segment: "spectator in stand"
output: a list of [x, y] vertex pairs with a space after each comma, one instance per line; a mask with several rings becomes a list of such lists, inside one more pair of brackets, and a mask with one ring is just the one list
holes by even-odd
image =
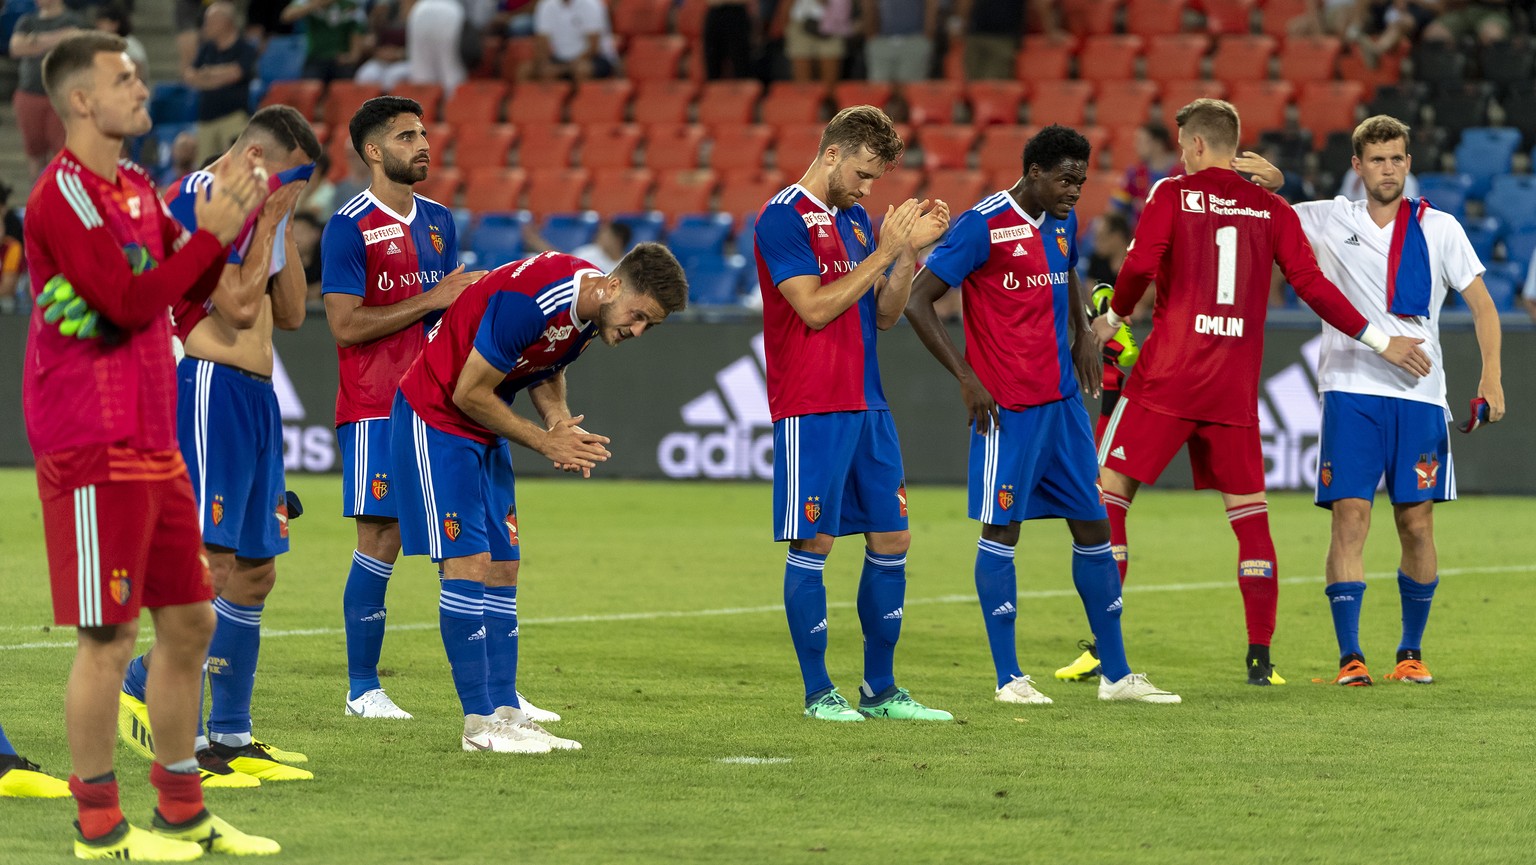
[[28, 164], [27, 186], [30, 187], [43, 167], [64, 145], [64, 129], [45, 92], [41, 69], [43, 56], [58, 43], [87, 29], [86, 19], [66, 9], [62, 0], [38, 0], [37, 11], [23, 15], [16, 23], [9, 44], [9, 55], [18, 61], [18, 81], [12, 99], [13, 108]]
[[178, 74], [183, 75], [192, 65], [202, 40], [201, 29], [208, 3], [203, 0], [173, 0], [173, 20], [178, 58]]
[[127, 53], [136, 66], [140, 80], [149, 81], [147, 52], [141, 41], [132, 35], [132, 26], [130, 18], [125, 8], [114, 2], [97, 8], [95, 15], [95, 29], [116, 34], [124, 38], [127, 44]]
[[335, 183], [332, 202], [337, 206], [323, 213], [327, 218], [338, 209], [360, 193], [368, 189], [371, 184], [371, 175], [367, 166], [352, 147], [347, 147], [346, 152], [348, 172], [343, 178]]
[[937, 34], [940, 0], [861, 0], [865, 43], [867, 78], [873, 82], [901, 82], [925, 80], [930, 77], [933, 45]]
[[592, 242], [581, 246], [570, 253], [574, 256], [590, 262], [605, 273], [612, 273], [617, 267], [619, 262], [629, 250], [632, 233], [631, 227], [627, 224], [610, 220], [604, 223], [599, 229]]
[[1159, 123], [1149, 123], [1137, 129], [1135, 143], [1138, 162], [1127, 169], [1121, 188], [1112, 197], [1111, 206], [1124, 214], [1133, 231], [1152, 186], [1165, 177], [1182, 175], [1184, 170], [1167, 128]]
[[418, 84], [439, 84], [449, 96], [466, 79], [467, 73], [461, 54], [461, 43], [466, 20], [466, 8], [457, 0], [417, 0], [406, 15], [406, 56], [410, 66], [409, 81]]
[[393, 90], [395, 86], [409, 79], [412, 67], [407, 59], [406, 48], [407, 33], [404, 2], [377, 2], [368, 11], [368, 27], [372, 35], [373, 49], [368, 59], [359, 66], [354, 79], [360, 83], [379, 83], [386, 92]]
[[793, 79], [798, 82], [820, 82], [829, 86], [840, 78], [846, 49], [846, 33], [838, 28], [850, 19], [851, 0], [781, 0], [776, 13], [776, 28], [784, 33], [784, 51], [791, 64]]
[[321, 290], [322, 266], [322, 257], [320, 253], [320, 244], [324, 226], [320, 217], [311, 212], [301, 210], [293, 215], [292, 219], [294, 243], [302, 263], [307, 286], [306, 305], [323, 307]]
[[950, 36], [964, 40], [963, 66], [967, 80], [1012, 79], [1021, 40], [1026, 28], [1026, 6], [1038, 22], [1041, 30], [1053, 39], [1066, 39], [1055, 4], [1045, 0], [956, 0], [950, 20]]
[[243, 39], [235, 6], [226, 0], [217, 0], [206, 9], [202, 31], [203, 37], [191, 66], [183, 76], [185, 83], [201, 92], [198, 113], [196, 162], [200, 164], [209, 158], [223, 153], [244, 130], [248, 120], [247, 107], [250, 81], [254, 78], [258, 55], [255, 46]]
[[282, 14], [288, 5], [288, 0], [248, 0], [246, 8], [246, 38], [256, 44], [264, 47], [270, 36], [291, 35], [294, 31], [293, 25], [282, 20]]
[[167, 192], [176, 185], [178, 181], [199, 168], [198, 155], [198, 139], [195, 133], [188, 131], [181, 131], [173, 140], [170, 147], [170, 159], [168, 167], [155, 179], [162, 192]]
[[1126, 217], [1122, 212], [1111, 210], [1102, 214], [1095, 222], [1093, 245], [1087, 268], [1087, 280], [1090, 285], [1101, 283], [1114, 284], [1127, 255], [1132, 237], [1132, 230]]
[[1422, 35], [1424, 41], [1450, 42], [1454, 44], [1473, 39], [1484, 45], [1508, 40], [1511, 32], [1510, 3], [1506, 0], [1444, 0], [1442, 14], [1425, 26]]
[[1292, 36], [1310, 37], [1330, 35], [1353, 40], [1362, 35], [1364, 14], [1370, 10], [1362, 0], [1307, 0], [1305, 12], [1287, 22], [1287, 31]]
[[753, 74], [752, 17], [750, 0], [709, 0], [704, 22], [703, 37], [706, 77], [711, 80], [747, 78]]
[[315, 160], [316, 165], [314, 173], [301, 196], [297, 211], [316, 215], [323, 219], [328, 219], [338, 208], [336, 201], [337, 186], [328, 178], [333, 164], [326, 153], [321, 153]]
[[534, 13], [535, 53], [525, 75], [536, 80], [570, 79], [578, 82], [595, 78], [608, 78], [617, 71], [617, 53], [606, 6], [599, 0], [539, 0]]
[[9, 206], [11, 187], [0, 180], [0, 207], [4, 220], [4, 233], [0, 235], [0, 312], [9, 313], [15, 311], [17, 296], [21, 288], [20, 278], [24, 268], [24, 244], [21, 221]]
[[280, 20], [290, 25], [303, 21], [306, 45], [305, 77], [325, 81], [352, 78], [365, 52], [366, 20], [361, 3], [356, 0], [292, 0], [281, 13]]
[[1435, 19], [1441, 8], [1441, 0], [1378, 0], [1378, 2], [1368, 2], [1368, 9], [1362, 16], [1364, 23], [1369, 25], [1369, 33], [1359, 38], [1357, 43], [1363, 58], [1369, 66], [1375, 67], [1381, 56], [1392, 52], [1405, 42], [1411, 43], [1428, 24]]

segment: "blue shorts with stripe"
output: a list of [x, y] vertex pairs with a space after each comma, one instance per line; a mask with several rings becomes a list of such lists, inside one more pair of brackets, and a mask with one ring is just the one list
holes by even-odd
[[237, 556], [254, 559], [270, 558], [289, 550], [284, 472], [284, 443], [279, 404], [271, 380], [219, 363], [185, 356], [178, 364], [178, 439], [199, 509], [199, 524], [205, 545], [236, 551]]
[[1097, 487], [1098, 463], [1089, 418], [1079, 394], [1064, 399], [1018, 411], [999, 408], [999, 424], [985, 435], [977, 434], [973, 425], [969, 450], [969, 516], [991, 526], [1043, 518], [1060, 518], [1089, 521], [1108, 518]]
[[376, 418], [338, 425], [336, 433], [342, 459], [343, 493], [343, 515], [350, 518], [362, 516], [397, 519], [396, 495], [393, 489], [395, 478], [392, 469], [390, 423], [389, 418]]
[[404, 467], [395, 477], [402, 549], [406, 555], [429, 555], [434, 561], [466, 557], [489, 552], [492, 561], [515, 561], [520, 559], [513, 469], [509, 444], [504, 439], [488, 444], [433, 428], [418, 417], [402, 394], [397, 392], [391, 416], [391, 452], [395, 464]]
[[774, 423], [774, 528], [776, 540], [806, 540], [820, 534], [840, 536], [870, 532], [905, 531], [908, 524], [904, 471], [895, 426], [889, 411], [871, 410], [786, 417]]
[[1387, 493], [1394, 504], [1454, 500], [1456, 496], [1454, 468], [1449, 446], [1447, 411], [1441, 405], [1408, 399], [1334, 391], [1323, 392], [1323, 419], [1315, 503], [1324, 508], [1345, 497], [1372, 500], [1384, 475]]

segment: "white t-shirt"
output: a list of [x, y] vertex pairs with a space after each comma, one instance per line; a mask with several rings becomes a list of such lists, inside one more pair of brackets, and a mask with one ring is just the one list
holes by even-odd
[[599, 52], [611, 60], [616, 54], [606, 6], [599, 0], [540, 0], [534, 12], [534, 32], [549, 39], [551, 55], [556, 62], [570, 62], [586, 52], [589, 37], [595, 34], [599, 36]]
[[1315, 251], [1321, 270], [1368, 320], [1389, 335], [1423, 338], [1422, 348], [1434, 365], [1430, 374], [1419, 379], [1385, 361], [1369, 347], [1325, 324], [1319, 369], [1319, 390], [1387, 396], [1437, 404], [1448, 410], [1438, 323], [1448, 290], [1463, 291], [1485, 270], [1459, 223], [1449, 214], [1431, 209], [1424, 216], [1422, 225], [1428, 248], [1432, 283], [1428, 317], [1403, 318], [1388, 312], [1386, 297], [1387, 265], [1394, 223], [1378, 228], [1368, 213], [1366, 202], [1336, 198], [1331, 201], [1310, 202], [1294, 205], [1302, 226]]

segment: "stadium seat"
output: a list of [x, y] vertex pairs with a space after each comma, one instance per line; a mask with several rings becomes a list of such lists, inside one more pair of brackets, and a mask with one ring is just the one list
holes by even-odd
[[1012, 171], [1016, 179], [1021, 170], [1023, 148], [1028, 140], [1031, 130], [1021, 126], [1009, 126], [1007, 127], [991, 127], [983, 131], [977, 154], [978, 168], [990, 175], [999, 171]]
[[581, 128], [572, 124], [536, 124], [521, 125], [522, 134], [518, 160], [520, 166], [530, 169], [563, 168], [572, 165], [573, 151], [581, 139]]
[[468, 247], [475, 257], [475, 269], [490, 269], [524, 257], [524, 231], [530, 215], [522, 211], [483, 213], [477, 221]]
[[[871, 192], [860, 201], [868, 213], [873, 223], [878, 227], [885, 214], [887, 206], [897, 205], [909, 198], [915, 198], [925, 178], [924, 173], [918, 168], [898, 165], [872, 184]], [[949, 201], [952, 218], [975, 202], [960, 203]]]
[[433, 165], [430, 170], [427, 179], [416, 184], [413, 189], [416, 193], [446, 206], [452, 207], [463, 184], [463, 175], [461, 169], [455, 166]]
[[1447, 131], [1448, 144], [1453, 147], [1458, 143], [1464, 130], [1469, 128], [1487, 126], [1490, 106], [1489, 85], [1478, 83], [1460, 85], [1444, 85], [1430, 100], [1434, 126]]
[[1357, 124], [1356, 109], [1363, 102], [1364, 86], [1353, 81], [1314, 80], [1304, 84], [1297, 102], [1298, 123], [1302, 128], [1311, 131], [1315, 138], [1320, 140], [1333, 131], [1352, 130]]
[[1202, 61], [1210, 51], [1212, 40], [1207, 34], [1190, 33], [1154, 36], [1148, 40], [1145, 61], [1146, 78], [1158, 82], [1199, 79], [1202, 75]]
[[903, 96], [907, 106], [907, 122], [920, 126], [928, 124], [946, 124], [955, 122], [954, 107], [962, 102], [963, 87], [959, 82], [944, 80], [908, 82], [903, 89]]
[[1026, 94], [1025, 84], [1019, 81], [995, 80], [971, 81], [966, 88], [966, 97], [970, 105], [972, 125], [978, 126], [1015, 124], [1019, 122], [1019, 111]]
[[1420, 188], [1420, 194], [1429, 200], [1435, 208], [1460, 218], [1464, 216], [1465, 204], [1469, 192], [1475, 181], [1470, 175], [1450, 173], [1416, 173]]
[[[754, 236], [756, 216], [756, 212], [747, 212], [741, 217], [740, 224], [736, 232], [733, 245], [739, 255], [740, 254], [750, 263], [755, 261], [755, 240]], [[755, 267], [750, 266], [747, 280], [749, 289], [755, 290], [756, 286], [755, 273]]]
[[1316, 36], [1312, 37], [1293, 37], [1286, 40], [1279, 54], [1280, 78], [1298, 84], [1311, 81], [1329, 80], [1333, 78], [1343, 43], [1335, 36]]
[[1499, 219], [1510, 232], [1522, 232], [1536, 227], [1536, 176], [1527, 175], [1503, 175], [1494, 179], [1484, 203], [1487, 214]]
[[328, 86], [324, 100], [323, 115], [327, 122], [339, 128], [347, 125], [353, 115], [364, 102], [382, 94], [382, 87], [377, 84], [365, 84], [350, 80], [337, 79], [332, 81]]
[[1097, 125], [1083, 127], [1078, 130], [1088, 141], [1092, 150], [1090, 160], [1090, 168], [1097, 166], [1102, 166], [1108, 156], [1111, 133], [1109, 129]]
[[[323, 84], [317, 80], [305, 79], [274, 82], [267, 90], [261, 102], [262, 106], [278, 104], [288, 105], [296, 109], [306, 118], [312, 121], [317, 119], [317, 110], [323, 91]], [[335, 128], [342, 129], [347, 128], [344, 121]]]
[[1348, 46], [1341, 55], [1338, 62], [1339, 75], [1342, 79], [1357, 81], [1365, 85], [1368, 93], [1374, 93], [1380, 86], [1396, 84], [1403, 80], [1402, 67], [1403, 52], [1399, 51], [1377, 57], [1373, 63], [1368, 63], [1361, 55], [1357, 46]]
[[536, 215], [580, 210], [582, 206], [582, 200], [590, 184], [590, 172], [580, 168], [548, 168], [529, 171], [526, 192], [526, 207]]
[[558, 250], [573, 250], [593, 241], [600, 226], [600, 221], [596, 213], [588, 211], [580, 211], [573, 208], [568, 211], [550, 213], [543, 222], [541, 233], [545, 240]]
[[731, 234], [734, 220], [727, 212], [700, 214], [685, 214], [678, 219], [675, 227], [667, 234], [666, 243], [680, 261], [686, 264], [691, 259], [711, 256], [718, 257], [725, 254], [725, 245]]
[[1277, 46], [1276, 40], [1269, 36], [1233, 34], [1221, 36], [1218, 40], [1212, 59], [1212, 77], [1231, 85], [1241, 81], [1263, 81], [1269, 78], [1269, 65]]
[[1077, 216], [1080, 236], [1087, 233], [1092, 222], [1109, 208], [1111, 199], [1120, 186], [1120, 179], [1109, 173], [1091, 173], [1084, 185], [1078, 202], [1074, 209]]
[[563, 82], [521, 82], [507, 103], [507, 121], [523, 126], [561, 124], [564, 106], [571, 93], [571, 84]]
[[1263, 130], [1283, 128], [1286, 120], [1286, 108], [1294, 94], [1294, 87], [1287, 81], [1243, 81], [1233, 84], [1231, 100], [1237, 109], [1241, 119], [1242, 142], [1245, 146], [1257, 141]]
[[1482, 277], [1489, 294], [1496, 308], [1501, 312], [1513, 311], [1516, 307], [1515, 298], [1519, 296], [1523, 286], [1519, 277], [1519, 266], [1515, 261], [1488, 263]]
[[1109, 128], [1110, 138], [1109, 145], [1110, 167], [1117, 175], [1138, 162], [1137, 138], [1141, 125], [1122, 125]]
[[[726, 214], [756, 213], [766, 204], [768, 200], [787, 185], [782, 174], [778, 172], [743, 171], [745, 172], [724, 172], [718, 195], [718, 209]], [[884, 178], [873, 185], [878, 189]]]
[[1458, 46], [1435, 42], [1424, 42], [1415, 48], [1413, 54], [1414, 79], [1439, 87], [1459, 85], [1466, 79], [1467, 58]]
[[646, 129], [645, 140], [646, 146], [644, 160], [646, 166], [659, 171], [697, 168], [700, 164], [700, 146], [706, 135], [704, 128], [696, 124], [653, 124]]
[[1170, 130], [1174, 130], [1174, 120], [1178, 110], [1198, 98], [1226, 98], [1229, 89], [1222, 82], [1207, 80], [1162, 81], [1162, 91], [1159, 103], [1158, 117]]
[[708, 0], [673, 0], [673, 5], [678, 7], [676, 21], [678, 33], [697, 45], [702, 39], [705, 19], [708, 7]]
[[[510, 153], [517, 140], [517, 129], [510, 124], [468, 124], [456, 128], [453, 138], [454, 164], [466, 171], [483, 167], [503, 167], [508, 164]], [[440, 145], [446, 149], [446, 141]], [[429, 133], [429, 143], [433, 140]]]
[[289, 35], [270, 35], [257, 62], [256, 77], [267, 84], [302, 78], [304, 65], [307, 53], [305, 38], [302, 34], [297, 33]]
[[[610, 218], [611, 222], [627, 226], [632, 231], [626, 252], [639, 243], [652, 242], [661, 242], [665, 234], [665, 218], [658, 212], [649, 210], [624, 213], [615, 213]], [[593, 196], [598, 192], [594, 185]]]
[[1122, 0], [1061, 0], [1057, 4], [1063, 26], [1075, 35], [1081, 37], [1114, 33], [1117, 15]]
[[840, 108], [854, 105], [867, 104], [886, 110], [893, 93], [893, 86], [889, 83], [851, 80], [840, 82], [833, 87], [835, 105]]
[[795, 124], [779, 128], [775, 138], [776, 165], [782, 170], [797, 177], [819, 152], [820, 139], [825, 128], [820, 124]]
[[969, 167], [970, 152], [978, 136], [977, 128], [970, 124], [952, 124], [923, 127], [919, 143], [922, 147], [924, 168], [929, 171]]
[[1184, 14], [1189, 5], [1188, 0], [1129, 0], [1125, 12], [1125, 26], [1126, 32], [1146, 37], [1175, 34], [1182, 30]]
[[729, 125], [716, 128], [710, 137], [711, 145], [710, 166], [719, 173], [735, 169], [745, 169], [756, 170], [764, 164], [767, 149], [773, 144], [774, 134], [772, 127], [762, 124], [743, 126]]
[[1504, 241], [1507, 260], [1521, 264], [1524, 269], [1522, 275], [1522, 280], [1529, 278], [1529, 267], [1532, 257], [1536, 255], [1536, 224], [1513, 232], [1506, 230]]
[[1095, 101], [1095, 116], [1099, 125], [1124, 125], [1145, 123], [1150, 117], [1152, 106], [1159, 96], [1159, 88], [1155, 82], [1140, 80], [1106, 81], [1100, 83]]
[[1527, 41], [1514, 42], [1504, 41], [1481, 47], [1480, 64], [1484, 79], [1501, 87], [1523, 84], [1530, 81], [1536, 73], [1536, 48]]
[[535, 38], [531, 37], [508, 38], [503, 42], [501, 50], [500, 69], [501, 78], [508, 82], [515, 82], [523, 78], [524, 67], [534, 58], [537, 52]]
[[781, 81], [771, 83], [766, 95], [760, 104], [762, 122], [774, 126], [793, 123], [815, 123], [821, 121], [822, 106], [827, 96], [826, 90], [821, 84]]
[[952, 214], [956, 214], [977, 204], [988, 189], [985, 175], [980, 171], [965, 169], [949, 169], [929, 172], [923, 193], [923, 198], [934, 199], [941, 199], [948, 203]]
[[397, 85], [390, 90], [390, 95], [412, 99], [418, 102], [424, 108], [423, 120], [428, 124], [442, 121], [443, 88], [436, 84], [414, 84], [406, 82]]
[[466, 128], [470, 125], [494, 123], [501, 119], [502, 103], [506, 100], [508, 88], [504, 82], [495, 80], [468, 80], [459, 86], [444, 106], [443, 119], [457, 128]]
[[717, 177], [714, 172], [706, 169], [666, 172], [660, 176], [653, 195], [653, 208], [665, 214], [671, 219], [682, 214], [710, 211], [711, 198], [717, 185]]
[[1513, 167], [1513, 157], [1521, 142], [1521, 134], [1518, 129], [1476, 127], [1465, 130], [1455, 150], [1456, 167], [1458, 172], [1472, 176], [1474, 182], [1468, 194], [1471, 198], [1480, 199], [1487, 193], [1495, 176], [1510, 173]]
[[1144, 43], [1142, 37], [1131, 34], [1115, 35], [1095, 35], [1085, 39], [1078, 57], [1078, 77], [1083, 80], [1096, 81], [1129, 80], [1135, 78], [1136, 59], [1143, 53]]
[[151, 92], [148, 109], [152, 121], [157, 124], [164, 123], [195, 123], [198, 119], [199, 92], [189, 86], [178, 83], [161, 83], [154, 86]]
[[578, 124], [607, 123], [619, 123], [624, 120], [628, 104], [634, 93], [634, 84], [626, 78], [615, 78], [581, 82], [578, 86], [568, 107], [569, 122]]
[[1051, 82], [1035, 82], [1029, 105], [1029, 124], [1043, 126], [1054, 123], [1075, 127], [1086, 125], [1086, 108], [1095, 91], [1094, 83], [1087, 81], [1070, 80]]
[[642, 128], [636, 124], [618, 123], [592, 123], [583, 127], [580, 164], [590, 169], [619, 169], [632, 167], [642, 140]]
[[748, 264], [741, 255], [727, 257], [723, 256], [703, 257], [684, 263], [688, 282], [690, 303], [702, 306], [732, 306], [740, 303], [743, 279]]
[[592, 182], [589, 192], [589, 209], [605, 216], [621, 213], [632, 213], [647, 210], [647, 198], [655, 184], [655, 172], [647, 168], [616, 167], [593, 169]]
[[1421, 83], [1409, 81], [1393, 85], [1379, 86], [1370, 99], [1366, 110], [1368, 115], [1383, 114], [1394, 117], [1412, 126], [1418, 126], [1421, 106], [1427, 98], [1427, 87]]
[[645, 125], [657, 123], [686, 123], [689, 118], [689, 111], [699, 92], [699, 87], [696, 82], [684, 80], [665, 80], [652, 79], [637, 81], [636, 86], [636, 95], [632, 105], [632, 114], [635, 122]]
[[518, 209], [518, 201], [527, 183], [527, 173], [520, 168], [484, 167], [466, 172], [467, 184], [464, 191], [464, 206], [473, 212], [508, 211]]
[[614, 34], [625, 37], [651, 36], [665, 34], [668, 28], [668, 15], [672, 4], [671, 0], [626, 0], [610, 5], [611, 26]]
[[1521, 85], [1511, 85], [1499, 96], [1499, 101], [1504, 110], [1506, 123], [1521, 130], [1526, 145], [1536, 144], [1536, 81], [1531, 81]]
[[1493, 261], [1495, 247], [1503, 232], [1503, 227], [1499, 220], [1493, 217], [1485, 217], [1477, 219], [1464, 219], [1461, 223], [1468, 240], [1481, 261], [1485, 263]]
[[1071, 77], [1071, 62], [1077, 49], [1074, 41], [1056, 41], [1041, 35], [1025, 35], [1021, 48], [1017, 55], [1015, 65], [1015, 77], [1021, 81], [1066, 79]]
[[704, 84], [697, 106], [698, 122], [712, 128], [725, 124], [749, 124], [754, 122], [755, 107], [762, 93], [762, 84], [755, 80], [740, 80], [712, 81]]
[[625, 63], [625, 74], [634, 81], [671, 80], [680, 78], [683, 54], [687, 51], [688, 44], [684, 37], [676, 35], [657, 35], [653, 36], [642, 36], [632, 39], [624, 55]]
[[1250, 34], [1255, 0], [1200, 0], [1206, 19], [1206, 29], [1213, 34]]
[[1292, 20], [1307, 12], [1308, 0], [1264, 0], [1260, 17], [1260, 29], [1262, 33], [1280, 39], [1286, 38], [1289, 34], [1289, 26]]

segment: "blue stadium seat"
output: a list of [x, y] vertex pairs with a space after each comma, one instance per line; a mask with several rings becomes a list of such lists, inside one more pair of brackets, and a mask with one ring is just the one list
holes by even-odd
[[524, 246], [523, 239], [524, 228], [531, 218], [527, 211], [484, 213], [476, 225], [468, 248], [475, 255], [475, 269], [491, 269], [523, 257]]
[[1498, 219], [1504, 224], [1506, 231], [1513, 232], [1536, 226], [1536, 175], [1506, 175], [1495, 177], [1484, 203], [1487, 214]]
[[1483, 280], [1496, 307], [1502, 312], [1515, 310], [1515, 298], [1519, 295], [1522, 288], [1522, 281], [1519, 277], [1519, 268], [1515, 262], [1497, 262], [1489, 265], [1483, 276]]
[[630, 247], [643, 242], [661, 242], [665, 229], [665, 216], [657, 210], [640, 213], [629, 213], [617, 214], [611, 218], [613, 222], [627, 224], [631, 230]]
[[719, 306], [736, 305], [740, 303], [742, 278], [746, 268], [745, 261], [739, 256], [707, 256], [693, 259], [685, 268], [689, 284], [690, 303], [706, 306]]
[[689, 214], [681, 217], [676, 226], [668, 235], [668, 245], [679, 259], [686, 264], [691, 258], [711, 256], [718, 257], [724, 254], [724, 247], [731, 233], [732, 219], [728, 214]]
[[170, 124], [195, 123], [198, 118], [199, 95], [197, 91], [186, 85], [178, 83], [161, 83], [153, 86], [149, 103], [149, 110], [152, 121], [157, 125]]
[[740, 226], [735, 237], [735, 244], [736, 252], [746, 258], [748, 262], [755, 262], [755, 245], [754, 241], [756, 212], [746, 213], [742, 218]]
[[259, 57], [257, 67], [257, 77], [266, 82], [302, 79], [306, 53], [305, 35], [298, 33], [289, 35], [276, 35], [269, 38], [265, 49]]
[[1464, 131], [1460, 142], [1455, 149], [1457, 171], [1471, 176], [1475, 181], [1467, 193], [1472, 199], [1481, 199], [1486, 195], [1493, 177], [1512, 171], [1512, 158], [1521, 141], [1520, 130], [1509, 128], [1473, 127]]
[[1421, 195], [1429, 200], [1434, 207], [1460, 218], [1465, 215], [1465, 203], [1469, 190], [1475, 182], [1471, 175], [1459, 174], [1417, 174]]
[[1492, 260], [1494, 249], [1503, 232], [1503, 227], [1497, 218], [1485, 217], [1480, 219], [1468, 219], [1463, 221], [1463, 227], [1468, 238], [1480, 260], [1486, 263]]
[[568, 253], [583, 245], [592, 242], [599, 226], [598, 214], [591, 211], [574, 213], [561, 213], [551, 214], [546, 220], [543, 230], [543, 235], [553, 248]]
[[1532, 258], [1536, 253], [1536, 227], [1528, 227], [1521, 230], [1507, 233], [1504, 239], [1507, 260], [1518, 264], [1523, 268], [1522, 281], [1526, 276]]

